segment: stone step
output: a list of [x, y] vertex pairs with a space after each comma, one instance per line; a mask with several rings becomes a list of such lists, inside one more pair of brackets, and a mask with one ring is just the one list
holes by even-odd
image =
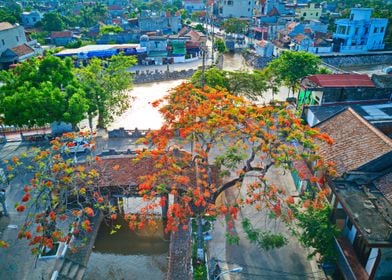
[[72, 262], [67, 260], [64, 260], [64, 262], [59, 272], [60, 276], [61, 275], [67, 276], [72, 265]]
[[74, 279], [75, 280], [82, 280], [85, 272], [86, 270], [86, 268], [84, 267], [80, 267]]
[[80, 267], [78, 264], [74, 263], [73, 263], [71, 267], [67, 276], [71, 278], [72, 279], [74, 279], [77, 274], [78, 271]]

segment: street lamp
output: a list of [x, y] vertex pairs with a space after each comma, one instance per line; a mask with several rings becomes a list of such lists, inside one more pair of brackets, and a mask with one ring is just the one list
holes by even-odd
[[213, 279], [216, 280], [221, 276], [225, 274], [234, 273], [238, 273], [242, 272], [243, 268], [244, 267], [238, 267], [228, 270], [222, 272]]

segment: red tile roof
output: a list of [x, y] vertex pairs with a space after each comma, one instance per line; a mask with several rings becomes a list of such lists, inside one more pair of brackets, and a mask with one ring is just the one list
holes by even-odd
[[11, 49], [14, 53], [18, 55], [18, 57], [20, 57], [29, 54], [33, 53], [34, 51], [31, 47], [25, 44], [21, 44], [23, 45], [20, 45]]
[[[136, 186], [141, 183], [140, 176], [145, 176], [153, 173], [157, 171], [154, 166], [155, 162], [153, 158], [144, 158], [138, 161], [134, 161], [134, 157], [126, 156], [116, 156], [114, 157], [103, 157], [101, 162], [94, 164], [94, 168], [98, 171], [99, 177], [99, 181], [98, 183], [100, 187], [121, 187]], [[195, 168], [184, 168], [181, 174], [190, 178], [190, 182], [188, 186], [196, 186], [195, 172]], [[218, 171], [216, 167], [212, 167], [213, 181], [217, 183], [218, 177]]]
[[122, 11], [123, 9], [124, 8], [118, 5], [110, 5], [109, 7], [108, 5], [108, 10], [111, 11]]
[[320, 87], [338, 88], [339, 87], [375, 87], [375, 85], [367, 74], [320, 74], [318, 75], [314, 75], [306, 77], [316, 85]]
[[52, 31], [51, 34], [51, 38], [57, 38], [72, 37], [73, 35], [71, 31]]
[[297, 171], [299, 176], [301, 180], [309, 180], [313, 175], [304, 160], [303, 159], [301, 160], [297, 160], [293, 161], [293, 166], [296, 171]]
[[320, 132], [327, 133], [334, 140], [334, 144], [330, 145], [326, 143], [320, 143], [320, 152], [326, 161], [333, 161], [336, 165], [337, 176], [340, 176], [345, 173], [356, 169], [371, 161], [376, 159], [389, 152], [392, 152], [392, 140], [380, 131], [370, 124], [353, 110], [349, 107], [336, 115], [316, 125]]

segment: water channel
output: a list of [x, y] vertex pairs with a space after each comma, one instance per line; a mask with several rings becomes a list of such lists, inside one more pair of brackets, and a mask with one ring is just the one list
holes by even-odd
[[168, 264], [167, 260], [169, 244], [169, 239], [164, 233], [162, 223], [156, 228], [148, 227], [141, 231], [134, 232], [129, 229], [125, 221], [120, 221], [121, 229], [111, 235], [112, 228], [103, 222], [100, 227], [92, 254], [91, 254], [84, 279], [89, 280], [123, 280], [152, 279], [164, 279]]

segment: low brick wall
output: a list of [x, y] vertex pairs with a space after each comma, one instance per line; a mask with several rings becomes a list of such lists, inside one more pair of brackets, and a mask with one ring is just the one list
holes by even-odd
[[155, 82], [170, 80], [186, 79], [191, 77], [197, 70], [198, 69], [187, 69], [189, 70], [173, 71], [162, 71], [158, 70], [152, 71], [148, 70], [144, 71], [136, 71], [136, 72], [133, 78], [133, 82], [136, 84]]
[[169, 251], [169, 259], [168, 270], [166, 280], [192, 280], [193, 278], [191, 264], [191, 238], [190, 231], [182, 229], [180, 226], [178, 231], [171, 234], [171, 237]]

